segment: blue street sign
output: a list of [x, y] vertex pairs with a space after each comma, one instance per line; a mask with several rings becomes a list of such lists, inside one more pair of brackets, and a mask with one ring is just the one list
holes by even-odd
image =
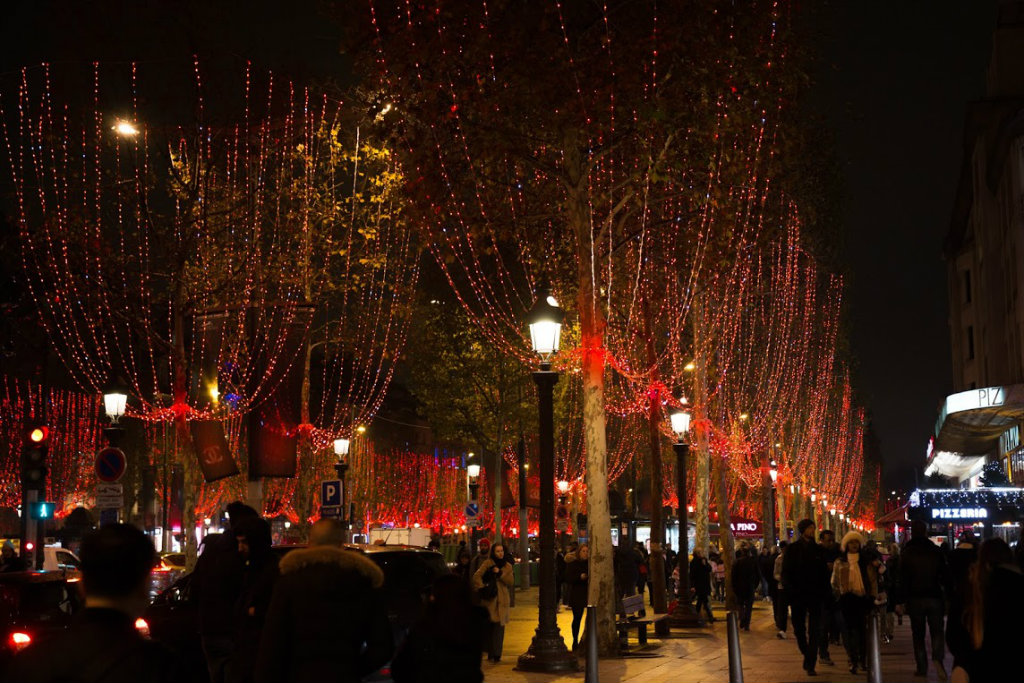
[[468, 518], [474, 518], [478, 516], [479, 512], [479, 507], [477, 502], [471, 502], [466, 505], [465, 510], [465, 516]]
[[339, 507], [343, 504], [342, 497], [341, 480], [327, 480], [322, 482], [321, 499], [321, 505], [325, 507]]

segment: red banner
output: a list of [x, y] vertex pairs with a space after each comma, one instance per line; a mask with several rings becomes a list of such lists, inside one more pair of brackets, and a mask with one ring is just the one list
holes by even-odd
[[189, 423], [198, 461], [201, 468], [206, 482], [211, 482], [238, 474], [239, 470], [231, 454], [222, 423], [216, 420], [194, 420]]

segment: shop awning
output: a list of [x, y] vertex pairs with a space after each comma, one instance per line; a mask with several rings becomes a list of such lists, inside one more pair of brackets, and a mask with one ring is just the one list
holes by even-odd
[[880, 528], [894, 524], [902, 526], [907, 526], [909, 522], [907, 515], [909, 503], [892, 510], [876, 520], [875, 524], [876, 528]]
[[947, 397], [936, 425], [934, 447], [926, 468], [926, 474], [936, 474], [961, 479], [967, 476], [981, 465], [987, 456], [998, 448], [1000, 436], [1008, 429], [1024, 419], [1024, 385], [1014, 385], [980, 388], [954, 394]]

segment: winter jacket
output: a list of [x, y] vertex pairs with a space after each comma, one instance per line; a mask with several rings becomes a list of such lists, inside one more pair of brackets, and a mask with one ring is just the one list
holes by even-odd
[[777, 582], [780, 589], [784, 589], [782, 578], [782, 569], [784, 557], [784, 552], [780, 552], [775, 555], [773, 566], [773, 579]]
[[914, 598], [924, 598], [943, 599], [947, 573], [946, 561], [941, 550], [927, 538], [912, 538], [904, 547], [900, 560], [899, 595], [899, 602], [903, 603]]
[[774, 567], [774, 556], [770, 553], [761, 552], [757, 557], [758, 570], [761, 578], [762, 578], [770, 584], [774, 583], [773, 569]]
[[235, 629], [234, 650], [226, 670], [225, 680], [229, 683], [248, 683], [252, 678], [263, 629], [275, 585], [279, 575], [278, 558], [268, 551], [264, 557], [251, 559], [247, 565], [243, 574], [239, 598], [235, 607]]
[[[852, 589], [850, 580], [851, 566], [846, 553], [841, 553], [834, 562], [831, 583], [833, 593], [837, 598], [847, 593], [851, 593]], [[863, 553], [859, 553], [858, 564], [864, 589], [865, 596], [872, 597], [877, 597], [878, 591], [879, 572], [871, 558]]]
[[695, 558], [691, 560], [689, 567], [689, 573], [690, 585], [697, 596], [708, 596], [711, 592], [711, 582], [712, 568], [710, 562], [705, 558]]
[[497, 595], [489, 600], [481, 600], [481, 605], [486, 608], [493, 623], [507, 624], [510, 619], [510, 590], [514, 585], [514, 574], [512, 562], [507, 561], [499, 574], [495, 575], [491, 570], [496, 566], [493, 560], [487, 559], [482, 562], [472, 579], [472, 588], [475, 593], [484, 586], [485, 581], [497, 580]]
[[385, 576], [376, 564], [359, 552], [330, 546], [316, 546], [291, 551], [280, 562], [281, 575], [274, 589], [262, 636], [255, 674], [256, 683], [276, 683], [288, 681], [330, 681], [340, 683], [355, 683], [387, 663], [393, 653], [393, 637], [381, 589]]
[[144, 639], [134, 627], [134, 618], [117, 610], [102, 608], [88, 608], [76, 615], [71, 626], [66, 630], [34, 644], [16, 656], [7, 671], [0, 671], [0, 679], [20, 683], [67, 681], [118, 683], [169, 683], [184, 680], [184, 674], [171, 654], [154, 641]]
[[758, 570], [756, 557], [746, 554], [744, 554], [737, 558], [732, 568], [731, 579], [733, 590], [740, 596], [752, 597], [756, 588], [760, 581], [760, 576]]
[[233, 637], [235, 628], [233, 621], [234, 608], [239, 596], [244, 568], [244, 561], [238, 550], [237, 540], [230, 530], [220, 534], [210, 534], [204, 540], [203, 552], [199, 557], [192, 575], [191, 587], [192, 599], [197, 601], [200, 635], [208, 637]]
[[966, 667], [972, 683], [1002, 683], [1020, 679], [1020, 662], [1014, 655], [1024, 639], [1024, 621], [1021, 617], [1024, 612], [1024, 578], [1019, 567], [1007, 564], [996, 566], [989, 576], [983, 594], [983, 633], [981, 648], [970, 653]]
[[801, 600], [809, 602], [823, 601], [829, 594], [829, 585], [830, 575], [821, 547], [816, 543], [801, 538], [787, 546], [783, 557], [782, 580], [790, 600]]
[[481, 666], [482, 648], [480, 633], [484, 631], [488, 617], [486, 610], [478, 606], [473, 606], [464, 613], [454, 615], [437, 613], [429, 605], [423, 617], [414, 624], [391, 664], [391, 674], [395, 683], [480, 683], [484, 680]]
[[586, 560], [576, 559], [575, 555], [571, 555], [574, 559], [566, 564], [565, 577], [569, 586], [568, 605], [573, 608], [578, 609], [586, 608], [587, 603], [589, 575], [589, 562]]

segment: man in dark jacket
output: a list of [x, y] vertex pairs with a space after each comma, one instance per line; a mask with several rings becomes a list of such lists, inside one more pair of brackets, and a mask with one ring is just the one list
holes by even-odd
[[742, 630], [749, 631], [751, 617], [756, 588], [760, 580], [756, 557], [753, 553], [753, 548], [743, 547], [737, 553], [737, 558], [732, 568], [731, 582], [739, 605], [739, 625]]
[[[822, 609], [822, 630], [819, 639], [818, 660], [830, 666], [835, 664], [830, 658], [829, 647], [830, 643], [839, 643], [842, 615], [837, 601], [831, 590], [827, 590], [824, 595]], [[827, 568], [828, 576], [831, 576], [835, 562], [841, 554], [841, 549], [836, 541], [834, 531], [826, 529], [819, 533], [819, 545]]]
[[244, 560], [239, 553], [234, 528], [245, 519], [258, 518], [257, 510], [238, 501], [228, 504], [229, 529], [221, 534], [210, 534], [204, 540], [203, 551], [196, 564], [191, 584], [192, 599], [197, 602], [198, 628], [211, 683], [224, 683], [226, 669], [234, 648], [235, 627], [233, 618], [234, 608], [238, 599], [244, 567]]
[[797, 526], [799, 538], [787, 547], [783, 556], [782, 581], [791, 613], [794, 633], [800, 650], [804, 657], [803, 666], [808, 675], [814, 676], [818, 650], [818, 643], [821, 633], [821, 618], [824, 599], [829, 590], [829, 578], [826, 563], [820, 548], [815, 541], [815, 523], [809, 519], [802, 519]]
[[292, 551], [280, 563], [281, 575], [274, 589], [263, 631], [255, 675], [256, 683], [276, 683], [314, 681], [344, 683], [356, 683], [388, 662], [393, 652], [393, 637], [380, 589], [384, 581], [383, 571], [372, 561], [357, 551], [342, 549], [346, 531], [338, 520], [320, 519], [310, 530], [310, 547]]
[[239, 598], [235, 605], [234, 616], [235, 633], [233, 653], [226, 669], [226, 683], [251, 683], [262, 632], [274, 587], [279, 575], [278, 560], [272, 551], [272, 541], [270, 525], [262, 518], [252, 517], [241, 521], [234, 528], [240, 554], [245, 564], [241, 582]]
[[946, 626], [945, 642], [953, 657], [953, 667], [965, 667], [972, 648], [969, 635], [963, 620], [964, 610], [972, 598], [971, 567], [976, 563], [978, 552], [976, 538], [972, 530], [968, 529], [961, 534], [957, 548], [950, 553], [948, 558], [950, 579], [949, 610]]
[[899, 595], [899, 604], [904, 605], [911, 622], [916, 668], [915, 675], [924, 676], [927, 672], [927, 654], [925, 646], [925, 627], [926, 623], [931, 636], [933, 664], [940, 679], [945, 680], [946, 674], [943, 664], [945, 649], [943, 622], [944, 614], [944, 587], [947, 582], [947, 566], [942, 552], [927, 536], [927, 528], [924, 522], [916, 519], [911, 526], [911, 540], [906, 543], [900, 560]]
[[22, 683], [64, 682], [68, 681], [122, 683], [168, 683], [182, 680], [182, 673], [169, 653], [159, 644], [143, 638], [135, 628], [135, 621], [143, 613], [148, 601], [148, 579], [155, 557], [153, 545], [143, 532], [129, 525], [113, 524], [87, 535], [81, 546], [82, 582], [85, 594], [85, 609], [76, 615], [70, 628], [53, 637], [34, 644], [15, 657], [10, 670], [0, 679]]

